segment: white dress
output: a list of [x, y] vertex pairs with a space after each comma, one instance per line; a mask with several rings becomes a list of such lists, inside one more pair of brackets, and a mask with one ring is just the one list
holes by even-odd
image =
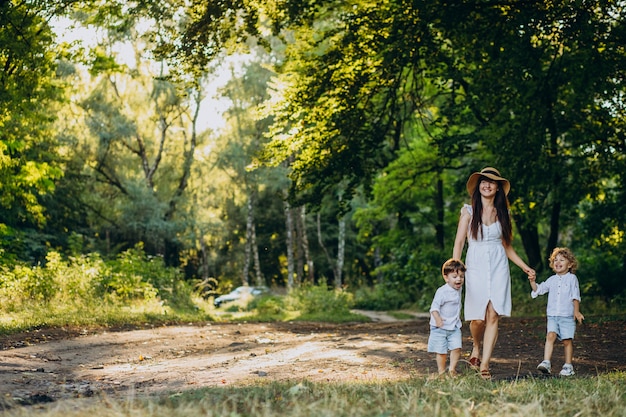
[[[502, 240], [502, 229], [499, 221], [488, 226], [482, 225], [482, 238], [479, 233], [478, 240], [473, 238], [468, 227], [468, 247], [466, 255], [465, 291], [464, 320], [484, 320], [487, 306], [490, 300], [498, 315], [505, 316], [511, 316], [511, 290], [509, 261]], [[465, 205], [470, 215], [472, 215], [472, 206]]]

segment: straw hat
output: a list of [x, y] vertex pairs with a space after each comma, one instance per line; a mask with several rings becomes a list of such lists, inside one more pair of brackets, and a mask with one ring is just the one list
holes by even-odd
[[498, 182], [504, 191], [507, 196], [510, 189], [510, 183], [506, 178], [501, 177], [500, 172], [496, 169], [492, 167], [486, 167], [479, 172], [475, 172], [471, 174], [467, 182], [466, 187], [471, 197], [481, 177], [485, 177]]

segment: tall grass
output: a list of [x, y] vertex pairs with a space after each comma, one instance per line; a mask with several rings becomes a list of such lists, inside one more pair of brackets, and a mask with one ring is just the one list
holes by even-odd
[[40, 266], [14, 265], [1, 265], [0, 270], [0, 334], [12, 333], [38, 327], [78, 326], [176, 322], [184, 320], [211, 320], [208, 303], [192, 291], [192, 286], [185, 282], [179, 270], [165, 266], [162, 259], [147, 256], [139, 246], [121, 254], [118, 258], [106, 261], [96, 254], [64, 258], [59, 253], [52, 251], [48, 254], [45, 264]]
[[[467, 375], [455, 379], [435, 380], [416, 378], [399, 382], [359, 383], [313, 383], [305, 381], [270, 382], [240, 387], [217, 387], [147, 398], [140, 398], [84, 400], [78, 405], [73, 401], [66, 401], [39, 408], [37, 415], [44, 417], [103, 416], [171, 417], [182, 416], [257, 416], [270, 417], [287, 416], [310, 417], [326, 416], [341, 417], [370, 416], [374, 417], [391, 416], [521, 416], [525, 417], [562, 416], [626, 416], [626, 374], [618, 372], [590, 378], [546, 379], [528, 379], [516, 381], [485, 382], [473, 375]], [[33, 408], [20, 408], [4, 412], [5, 416], [32, 416]]]

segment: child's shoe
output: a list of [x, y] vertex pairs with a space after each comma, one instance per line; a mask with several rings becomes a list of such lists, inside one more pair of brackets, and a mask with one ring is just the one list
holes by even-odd
[[560, 375], [563, 376], [571, 376], [575, 375], [574, 369], [572, 365], [573, 364], [564, 364], [562, 370], [560, 371]]
[[551, 374], [551, 362], [547, 360], [543, 360], [537, 367], [538, 370], [545, 374]]

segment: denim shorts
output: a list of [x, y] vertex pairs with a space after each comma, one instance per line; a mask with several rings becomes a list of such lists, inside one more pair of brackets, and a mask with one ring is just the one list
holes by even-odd
[[565, 317], [563, 316], [547, 316], [547, 332], [552, 332], [556, 333], [559, 340], [573, 339], [575, 334], [576, 324], [575, 318], [572, 316]]
[[447, 330], [431, 326], [428, 342], [428, 352], [443, 354], [447, 354], [449, 350], [460, 349], [462, 346], [462, 336], [461, 329], [457, 328], [453, 330]]

